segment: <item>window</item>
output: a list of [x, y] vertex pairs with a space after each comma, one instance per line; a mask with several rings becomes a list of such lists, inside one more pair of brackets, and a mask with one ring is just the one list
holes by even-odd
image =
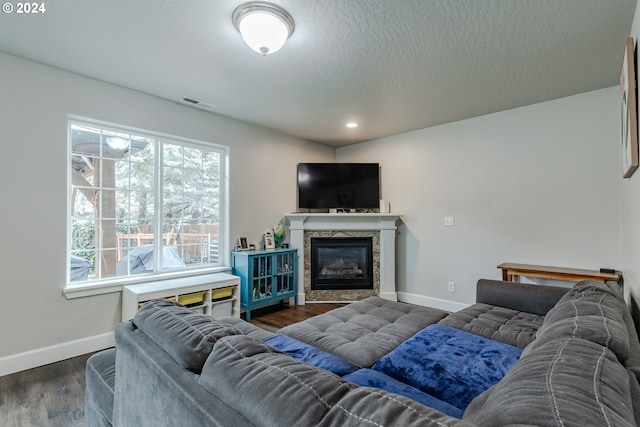
[[101, 281], [146, 274], [151, 275], [167, 272], [217, 267], [224, 261], [219, 254], [224, 254], [225, 202], [227, 149], [220, 146], [138, 131], [108, 127], [94, 123], [71, 120], [69, 124], [70, 221], [69, 230], [69, 283]]

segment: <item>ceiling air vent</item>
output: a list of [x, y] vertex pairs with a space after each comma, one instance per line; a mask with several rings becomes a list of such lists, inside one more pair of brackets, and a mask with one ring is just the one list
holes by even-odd
[[181, 100], [182, 103], [190, 106], [205, 110], [210, 110], [216, 107], [215, 106], [215, 105], [210, 103], [199, 100], [192, 97], [186, 96], [184, 96]]

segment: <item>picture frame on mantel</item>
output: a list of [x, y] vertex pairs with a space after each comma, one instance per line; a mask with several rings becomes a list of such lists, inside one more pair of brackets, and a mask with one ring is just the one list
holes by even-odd
[[635, 58], [634, 49], [634, 41], [631, 37], [626, 39], [623, 62], [620, 78], [621, 102], [622, 124], [622, 144], [623, 178], [630, 178], [637, 168], [639, 163], [638, 144], [637, 113], [636, 84]]

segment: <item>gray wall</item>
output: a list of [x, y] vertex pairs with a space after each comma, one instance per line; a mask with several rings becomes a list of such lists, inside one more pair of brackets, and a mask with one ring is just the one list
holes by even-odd
[[182, 106], [171, 102], [6, 55], [0, 54], [0, 110], [2, 158], [0, 173], [2, 255], [1, 259], [3, 307], [0, 311], [0, 374], [44, 363], [90, 351], [109, 342], [113, 329], [120, 319], [120, 294], [116, 293], [69, 300], [64, 297], [67, 208], [67, 118], [69, 114], [230, 146], [231, 237], [246, 236], [252, 241], [258, 242], [264, 229], [273, 227], [286, 211], [292, 211], [296, 204], [296, 164], [301, 161], [335, 161], [335, 149], [323, 145], [294, 138], [263, 128]]
[[[403, 299], [451, 309], [475, 302], [475, 282], [480, 278], [500, 278], [500, 271], [495, 267], [502, 262], [512, 262], [594, 269], [602, 267], [621, 268], [620, 241], [620, 165], [618, 88], [609, 88], [584, 94], [337, 149], [337, 161], [380, 162], [382, 178], [382, 198], [389, 200], [392, 212], [405, 214], [399, 237], [398, 274], [399, 290]], [[443, 226], [444, 216], [455, 216], [455, 227]], [[447, 292], [448, 281], [456, 282], [456, 293]]]
[[[590, 268], [623, 266], [632, 275], [632, 290], [637, 296], [637, 255], [640, 251], [640, 231], [631, 220], [640, 210], [640, 190], [636, 188], [638, 176], [623, 183], [622, 192], [626, 195], [621, 204], [618, 88], [611, 88], [338, 149], [286, 136], [277, 132], [178, 105], [143, 94], [9, 56], [0, 54], [0, 102], [3, 166], [0, 170], [0, 187], [3, 200], [0, 218], [3, 229], [3, 254], [2, 258], [4, 306], [0, 316], [0, 375], [93, 350], [107, 342], [120, 318], [120, 294], [111, 294], [68, 300], [62, 295], [65, 273], [66, 219], [66, 119], [71, 114], [231, 146], [231, 238], [243, 235], [257, 243], [263, 230], [278, 221], [284, 213], [296, 209], [295, 165], [299, 162], [328, 161], [370, 161], [382, 164], [382, 196], [391, 202], [392, 211], [405, 214], [399, 233], [398, 276], [400, 298], [429, 305], [455, 308], [472, 302], [478, 277], [499, 278], [498, 263], [507, 261]], [[622, 228], [628, 250], [622, 257], [620, 217], [629, 218]], [[456, 226], [444, 227], [443, 216], [455, 216]], [[456, 281], [456, 293], [447, 293], [447, 281]]]

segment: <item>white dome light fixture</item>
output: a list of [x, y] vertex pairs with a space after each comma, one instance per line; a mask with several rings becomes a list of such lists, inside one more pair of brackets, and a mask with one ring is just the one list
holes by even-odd
[[243, 39], [248, 46], [255, 51], [264, 55], [275, 53], [281, 48], [294, 31], [295, 27], [294, 21], [290, 14], [284, 9], [272, 3], [260, 1], [255, 1], [242, 4], [236, 8], [232, 16], [233, 24], [240, 33]]

